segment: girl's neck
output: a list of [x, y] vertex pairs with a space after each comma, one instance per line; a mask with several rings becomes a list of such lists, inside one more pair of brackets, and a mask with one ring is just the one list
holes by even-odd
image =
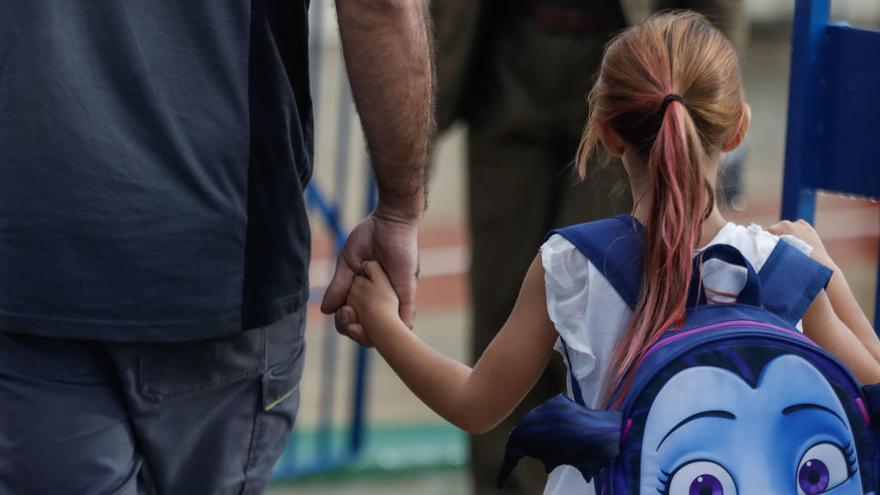
[[[645, 173], [639, 174], [635, 170], [643, 170], [643, 167], [630, 167], [629, 162], [634, 158], [625, 154], [623, 160], [629, 176], [634, 206], [632, 215], [644, 225], [648, 225], [649, 213], [651, 201], [651, 191], [650, 180]], [[698, 247], [703, 247], [711, 241], [727, 223], [717, 206], [713, 198], [712, 211], [702, 224]], [[717, 170], [714, 166], [708, 176], [714, 178]], [[715, 185], [713, 179], [711, 185], [714, 191]]]

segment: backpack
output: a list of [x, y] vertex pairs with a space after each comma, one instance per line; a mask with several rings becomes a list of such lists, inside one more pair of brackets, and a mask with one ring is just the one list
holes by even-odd
[[[533, 410], [515, 428], [508, 443], [498, 485], [502, 485], [522, 456], [540, 459], [548, 472], [561, 464], [576, 467], [587, 481], [594, 480], [598, 495], [678, 495], [875, 494], [880, 464], [880, 386], [862, 387], [842, 363], [801, 334], [795, 327], [812, 301], [829, 280], [831, 272], [781, 238], [759, 273], [732, 245], [710, 245], [695, 262], [695, 279], [691, 282], [684, 326], [667, 330], [636, 365], [634, 380], [619, 410], [596, 411], [585, 407], [575, 376], [570, 375], [571, 398], [560, 395]], [[635, 306], [641, 284], [643, 227], [629, 214], [557, 230], [593, 263], [631, 308]], [[698, 277], [702, 263], [713, 258], [745, 269], [747, 281], [734, 304], [707, 304]]]

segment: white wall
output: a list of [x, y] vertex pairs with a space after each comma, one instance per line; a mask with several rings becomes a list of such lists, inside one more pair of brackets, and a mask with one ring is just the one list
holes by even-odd
[[[880, 0], [832, 0], [832, 18], [846, 20], [855, 25], [876, 25], [880, 17]], [[746, 4], [752, 21], [757, 22], [777, 21], [791, 18], [794, 10], [794, 0], [747, 0]]]

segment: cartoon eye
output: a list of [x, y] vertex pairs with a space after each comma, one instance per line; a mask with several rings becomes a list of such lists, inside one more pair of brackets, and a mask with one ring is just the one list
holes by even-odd
[[798, 495], [812, 495], [823, 494], [839, 485], [848, 479], [850, 475], [849, 465], [840, 447], [831, 443], [820, 443], [810, 448], [802, 457], [799, 464], [797, 475]]
[[710, 461], [693, 461], [679, 468], [673, 475], [669, 484], [668, 495], [737, 495], [736, 486], [731, 476], [722, 466]]

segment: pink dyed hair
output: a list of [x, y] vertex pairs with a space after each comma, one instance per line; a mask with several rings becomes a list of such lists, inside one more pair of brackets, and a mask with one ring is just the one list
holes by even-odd
[[[590, 115], [578, 153], [577, 161], [581, 178], [585, 175], [587, 161], [599, 147], [602, 125], [610, 126], [626, 143], [644, 157], [652, 185], [645, 242], [643, 286], [632, 320], [623, 339], [616, 348], [609, 364], [613, 384], [623, 384], [615, 402], [611, 404], [611, 388], [604, 393], [605, 406], [618, 407], [631, 385], [634, 368], [646, 351], [666, 329], [680, 325], [684, 319], [688, 285], [692, 274], [692, 254], [699, 241], [702, 223], [714, 206], [714, 192], [706, 175], [710, 157], [741, 128], [745, 111], [738, 60], [729, 41], [703, 17], [690, 11], [658, 14], [616, 36], [607, 47], [596, 83], [589, 95]], [[679, 94], [683, 101], [672, 101], [661, 115], [662, 100], [669, 94]]]

